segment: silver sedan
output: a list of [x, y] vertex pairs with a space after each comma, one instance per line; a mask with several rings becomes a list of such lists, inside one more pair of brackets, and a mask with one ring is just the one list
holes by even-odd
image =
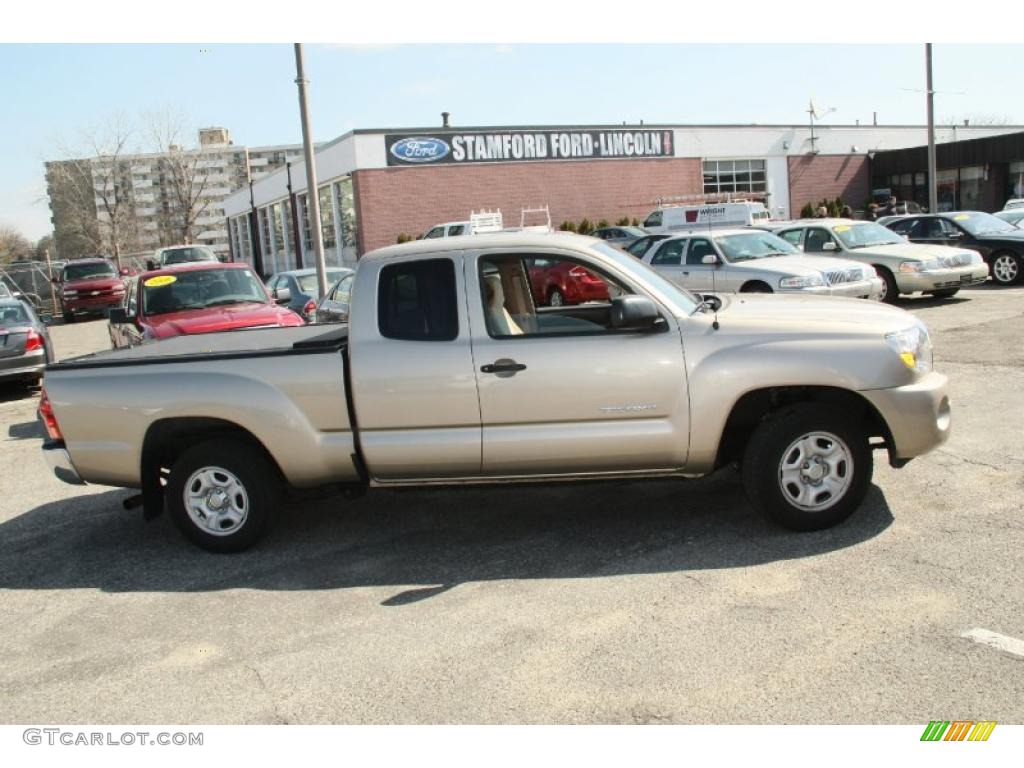
[[15, 381], [19, 380], [29, 383], [37, 383], [42, 377], [45, 366], [53, 360], [52, 346], [47, 328], [39, 319], [29, 305], [23, 301], [11, 298], [0, 299], [0, 382]]

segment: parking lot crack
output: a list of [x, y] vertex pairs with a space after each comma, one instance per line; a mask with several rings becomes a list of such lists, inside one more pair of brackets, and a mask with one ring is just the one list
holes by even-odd
[[259, 670], [253, 666], [246, 664], [245, 667], [255, 675], [260, 688], [269, 698], [273, 709], [273, 713], [276, 724], [280, 724], [285, 725], [289, 724], [288, 720], [281, 715], [278, 709], [277, 702], [275, 697], [266, 684]]
[[936, 452], [947, 455], [964, 462], [976, 466], [980, 466], [990, 468], [999, 471], [1006, 471], [1003, 467], [998, 466], [965, 457], [947, 449], [939, 448]]

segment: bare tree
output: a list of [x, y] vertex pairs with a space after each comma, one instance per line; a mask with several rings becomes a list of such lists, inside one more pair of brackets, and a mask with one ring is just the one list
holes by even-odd
[[96, 128], [83, 129], [78, 146], [72, 147], [62, 144], [59, 151], [69, 159], [47, 164], [52, 204], [60, 210], [69, 232], [85, 243], [96, 246], [95, 251], [110, 252], [120, 267], [120, 253], [139, 247], [132, 179], [137, 160], [130, 144], [133, 132], [128, 120], [122, 114], [115, 114]]
[[205, 213], [210, 204], [210, 159], [201, 147], [190, 149], [185, 147], [186, 137], [196, 134], [178, 114], [169, 109], [159, 112], [146, 114], [145, 119], [152, 150], [160, 155], [160, 165], [167, 197], [162, 233], [169, 235], [178, 242], [189, 244], [193, 242], [197, 220]]
[[19, 231], [12, 227], [6, 226], [0, 226], [0, 264], [7, 264], [19, 260], [23, 260], [29, 257], [33, 251], [33, 247], [29, 240]]
[[960, 126], [991, 127], [997, 127], [1013, 125], [1014, 121], [1012, 117], [1007, 115], [987, 114], [980, 114], [976, 113], [959, 116], [951, 116], [942, 121], [941, 125]]

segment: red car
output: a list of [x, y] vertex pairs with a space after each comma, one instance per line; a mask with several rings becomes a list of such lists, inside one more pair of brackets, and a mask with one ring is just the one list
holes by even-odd
[[[277, 305], [256, 273], [246, 263], [222, 264], [218, 262], [199, 262], [144, 272], [132, 284], [123, 307], [111, 311], [109, 328], [112, 346], [118, 348], [185, 334], [207, 333], [245, 328], [305, 325], [303, 319], [293, 311]], [[279, 290], [276, 303], [286, 303], [290, 298], [288, 292]]]
[[120, 306], [123, 302], [126, 288], [124, 280], [111, 262], [103, 258], [87, 258], [68, 262], [54, 282], [58, 283], [58, 292], [63, 318], [66, 323], [73, 323], [77, 314], [104, 314], [111, 308]]
[[535, 300], [538, 305], [559, 306], [579, 304], [590, 301], [610, 301], [606, 281], [571, 261], [538, 258], [532, 260], [528, 270]]

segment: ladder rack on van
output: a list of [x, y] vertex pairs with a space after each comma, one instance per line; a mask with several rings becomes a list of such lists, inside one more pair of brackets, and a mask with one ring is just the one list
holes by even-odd
[[[552, 229], [549, 205], [534, 207], [526, 207], [522, 208], [520, 229], [523, 231], [546, 231], [550, 232]], [[538, 225], [526, 225], [527, 214], [539, 214], [544, 214], [547, 223]]]
[[661, 196], [655, 199], [654, 203], [660, 208], [678, 205], [692, 205], [726, 203], [765, 202], [768, 193], [750, 192], [744, 192], [741, 197], [736, 195], [739, 193], [720, 193], [667, 196]]

